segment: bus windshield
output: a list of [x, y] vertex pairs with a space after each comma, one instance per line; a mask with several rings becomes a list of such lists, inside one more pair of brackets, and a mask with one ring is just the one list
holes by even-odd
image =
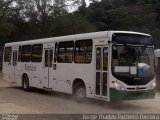
[[153, 45], [153, 41], [151, 36], [142, 35], [136, 34], [121, 33], [115, 33], [114, 35], [113, 33], [112, 39], [113, 41], [119, 44], [127, 44], [142, 45]]
[[112, 56], [112, 71], [113, 75], [117, 77], [118, 79], [125, 78], [129, 80], [129, 78], [142, 78], [149, 79], [150, 77], [150, 80], [153, 79], [154, 75], [154, 49], [151, 47], [141, 46], [117, 45], [113, 45], [112, 50], [113, 51]]

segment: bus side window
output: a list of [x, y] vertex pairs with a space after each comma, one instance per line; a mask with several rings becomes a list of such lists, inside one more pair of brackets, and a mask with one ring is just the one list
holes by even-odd
[[21, 60], [21, 55], [22, 49], [20, 45], [19, 47], [18, 58], [18, 62], [22, 61]]
[[7, 47], [5, 48], [4, 57], [4, 62], [11, 62], [11, 58], [12, 48], [11, 47]]
[[32, 50], [31, 49], [31, 45], [24, 45], [23, 47], [22, 45], [22, 50], [21, 61], [24, 62], [30, 62], [31, 58]]
[[65, 42], [60, 42], [58, 45], [58, 60], [56, 60], [60, 63], [72, 63], [73, 62], [73, 58], [74, 46], [74, 42], [72, 41], [69, 41]]
[[43, 45], [41, 44], [35, 44], [37, 45], [33, 45], [32, 48], [32, 52], [31, 61], [34, 62], [41, 62], [42, 60], [42, 55]]
[[75, 63], [91, 63], [92, 59], [92, 47], [93, 45], [92, 40], [79, 40], [75, 42]]
[[58, 62], [57, 61], [57, 54], [58, 50], [57, 52], [58, 47], [58, 43], [55, 43], [55, 47], [54, 54], [54, 63]]

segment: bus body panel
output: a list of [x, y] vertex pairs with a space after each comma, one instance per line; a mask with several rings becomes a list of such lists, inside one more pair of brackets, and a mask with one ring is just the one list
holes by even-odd
[[[42, 88], [52, 89], [53, 91], [57, 91], [72, 94], [73, 92], [73, 84], [75, 80], [79, 79], [83, 81], [85, 85], [86, 89], [86, 97], [102, 99], [108, 101], [114, 101], [126, 99], [154, 98], [155, 93], [154, 89], [148, 89], [155, 80], [151, 80], [148, 84], [144, 85], [136, 85], [130, 86], [121, 81], [117, 79], [113, 76], [111, 71], [112, 67], [112, 33], [124, 33], [137, 34], [149, 36], [148, 34], [144, 34], [135, 32], [119, 31], [106, 31], [104, 32], [100, 32], [83, 34], [66, 36], [51, 38], [35, 40], [19, 42], [11, 43], [7, 43], [4, 47], [12, 47], [11, 58], [11, 62], [3, 62], [3, 78], [11, 82], [15, 82], [18, 86], [22, 86], [22, 78], [24, 74], [28, 75], [29, 79], [29, 83], [31, 87]], [[71, 41], [74, 41], [74, 45], [77, 40], [89, 40], [89, 39], [93, 41], [92, 50], [92, 58], [91, 63], [77, 63], [73, 62], [69, 63], [62, 63], [55, 61], [55, 55], [56, 43]], [[22, 62], [18, 61], [19, 46], [28, 45], [36, 45], [39, 44], [43, 44], [42, 55], [42, 60], [39, 62]], [[113, 83], [113, 81], [118, 81], [126, 90], [118, 90]], [[107, 65], [107, 70], [101, 69], [97, 70], [96, 66], [97, 64], [97, 59], [101, 60], [100, 61], [101, 67], [104, 67], [104, 65]], [[17, 63], [13, 67], [13, 61], [15, 57], [16, 56], [14, 52], [17, 52]], [[97, 83], [97, 79], [100, 79], [100, 85], [98, 89], [97, 88], [98, 84]], [[147, 88], [137, 92], [136, 88]], [[101, 58], [98, 58], [97, 55], [98, 55], [97, 50], [99, 50]], [[135, 90], [128, 91], [130, 90], [127, 88], [135, 88]], [[132, 92], [138, 93], [136, 95], [130, 93]], [[104, 56], [105, 58], [106, 61], [104, 61]], [[97, 78], [97, 74], [98, 76], [100, 78]], [[104, 86], [105, 80], [106, 82]], [[106, 91], [103, 90], [106, 89]]]

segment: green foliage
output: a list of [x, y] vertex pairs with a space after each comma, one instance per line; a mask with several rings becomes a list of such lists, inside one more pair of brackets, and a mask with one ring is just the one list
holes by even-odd
[[[91, 23], [96, 25], [97, 31], [106, 30], [106, 29], [111, 30], [127, 30], [131, 31], [144, 32], [152, 35], [153, 37], [156, 48], [160, 48], [160, 40], [159, 42], [160, 34], [160, 1], [158, 0], [103, 0], [100, 2], [95, 2], [90, 5], [85, 11], [83, 9], [82, 13], [86, 13], [85, 16]], [[78, 11], [78, 14], [81, 14], [81, 11]]]
[[87, 19], [79, 15], [68, 14], [70, 15], [63, 16], [56, 18], [55, 22], [54, 23], [56, 24], [53, 24], [53, 28], [52, 30], [53, 36], [62, 35], [66, 35], [75, 34], [89, 32], [94, 31], [96, 30], [94, 26], [86, 20]]
[[[78, 33], [93, 31], [95, 31], [95, 27], [90, 23], [88, 22], [86, 18], [79, 15], [73, 15], [67, 12], [69, 6], [68, 4], [68, 0], [15, 0], [0, 0], [0, 36], [1, 44], [3, 44], [7, 42], [19, 41], [24, 40], [41, 38], [50, 37], [61, 35], [73, 34]], [[76, 6], [81, 4], [85, 5], [85, 2], [80, 0], [71, 0], [69, 1], [73, 4], [70, 4]]]
[[0, 25], [0, 35], [2, 38], [6, 38], [10, 36], [15, 32], [15, 28], [14, 24], [7, 22], [1, 22]]
[[160, 1], [158, 0], [153, 0], [152, 3], [153, 6], [156, 11], [157, 15], [157, 21], [159, 21], [160, 19]]
[[0, 42], [1, 40], [0, 46], [2, 46], [5, 42], [6, 41], [11, 41], [12, 39], [9, 40], [9, 38], [13, 37], [15, 33], [16, 29], [16, 27], [13, 23], [5, 21], [1, 21], [0, 24]]
[[68, 13], [69, 4], [68, 0], [8, 0], [0, 0], [0, 35], [1, 45], [7, 42], [32, 39], [65, 35], [81, 33], [96, 31], [109, 30], [126, 30], [142, 32], [148, 33], [152, 35], [154, 40], [155, 45], [158, 49], [160, 46], [160, 40], [159, 42], [160, 34], [160, 0], [100, 0], [90, 0], [91, 4], [87, 8], [85, 0], [69, 0], [73, 8], [79, 6], [77, 10], [72, 13]]

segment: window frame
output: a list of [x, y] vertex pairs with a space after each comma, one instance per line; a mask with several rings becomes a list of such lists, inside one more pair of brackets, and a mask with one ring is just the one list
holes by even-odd
[[[32, 45], [27, 45], [29, 44], [26, 45], [22, 45], [21, 48], [22, 52], [21, 50], [21, 62], [31, 62], [32, 50]], [[23, 51], [24, 53], [23, 47], [26, 46], [30, 46], [30, 52], [29, 50], [30, 54], [30, 57], [26, 60], [24, 60], [23, 55], [24, 54]]]
[[[86, 39], [82, 40], [76, 40], [75, 43], [74, 58], [74, 62], [77, 64], [88, 64], [92, 63], [92, 59], [93, 53], [92, 55], [93, 51], [93, 40], [91, 39]], [[84, 42], [85, 41], [91, 41], [91, 45], [92, 43], [91, 48], [92, 46], [91, 51], [87, 51], [87, 52], [91, 52], [91, 58], [90, 62], [77, 62], [76, 59], [76, 43], [79, 42]], [[85, 50], [85, 52], [86, 52], [86, 51]], [[84, 52], [83, 51], [83, 53], [84, 53]]]
[[54, 62], [55, 64], [58, 60], [58, 43], [56, 41], [55, 45], [54, 54]]
[[[6, 62], [11, 62], [12, 52], [12, 47], [6, 47], [5, 46], [4, 57], [3, 61]], [[9, 56], [9, 60], [8, 57], [6, 61], [6, 49], [7, 48], [11, 49], [10, 50], [10, 52], [11, 53], [7, 54]]]
[[[58, 43], [57, 56], [57, 62], [60, 63], [73, 63], [74, 61], [74, 50], [75, 46], [74, 41], [62, 41], [64, 42], [60, 42]], [[64, 60], [63, 62], [59, 60], [60, 58], [59, 59], [60, 50], [59, 52], [60, 48], [63, 48], [59, 46], [63, 43], [65, 43], [63, 44], [67, 43], [71, 42], [73, 46], [72, 45], [73, 49], [72, 52], [64, 51], [64, 53], [72, 53], [72, 61], [71, 62], [67, 62]], [[68, 47], [65, 47], [65, 51], [66, 49]], [[65, 44], [64, 46], [66, 46]], [[65, 57], [66, 57], [66, 56], [65, 55]]]
[[[31, 47], [32, 51], [31, 49], [31, 57], [30, 61], [36, 63], [41, 63], [42, 62], [43, 52], [43, 44], [39, 43], [41, 44], [33, 44]], [[34, 46], [41, 46], [41, 56], [40, 60], [36, 61], [37, 60], [33, 60], [33, 54], [34, 56], [33, 51]], [[38, 55], [40, 54], [36, 54], [34, 55]]]
[[19, 46], [18, 51], [18, 62], [21, 62], [22, 48], [22, 46]]

